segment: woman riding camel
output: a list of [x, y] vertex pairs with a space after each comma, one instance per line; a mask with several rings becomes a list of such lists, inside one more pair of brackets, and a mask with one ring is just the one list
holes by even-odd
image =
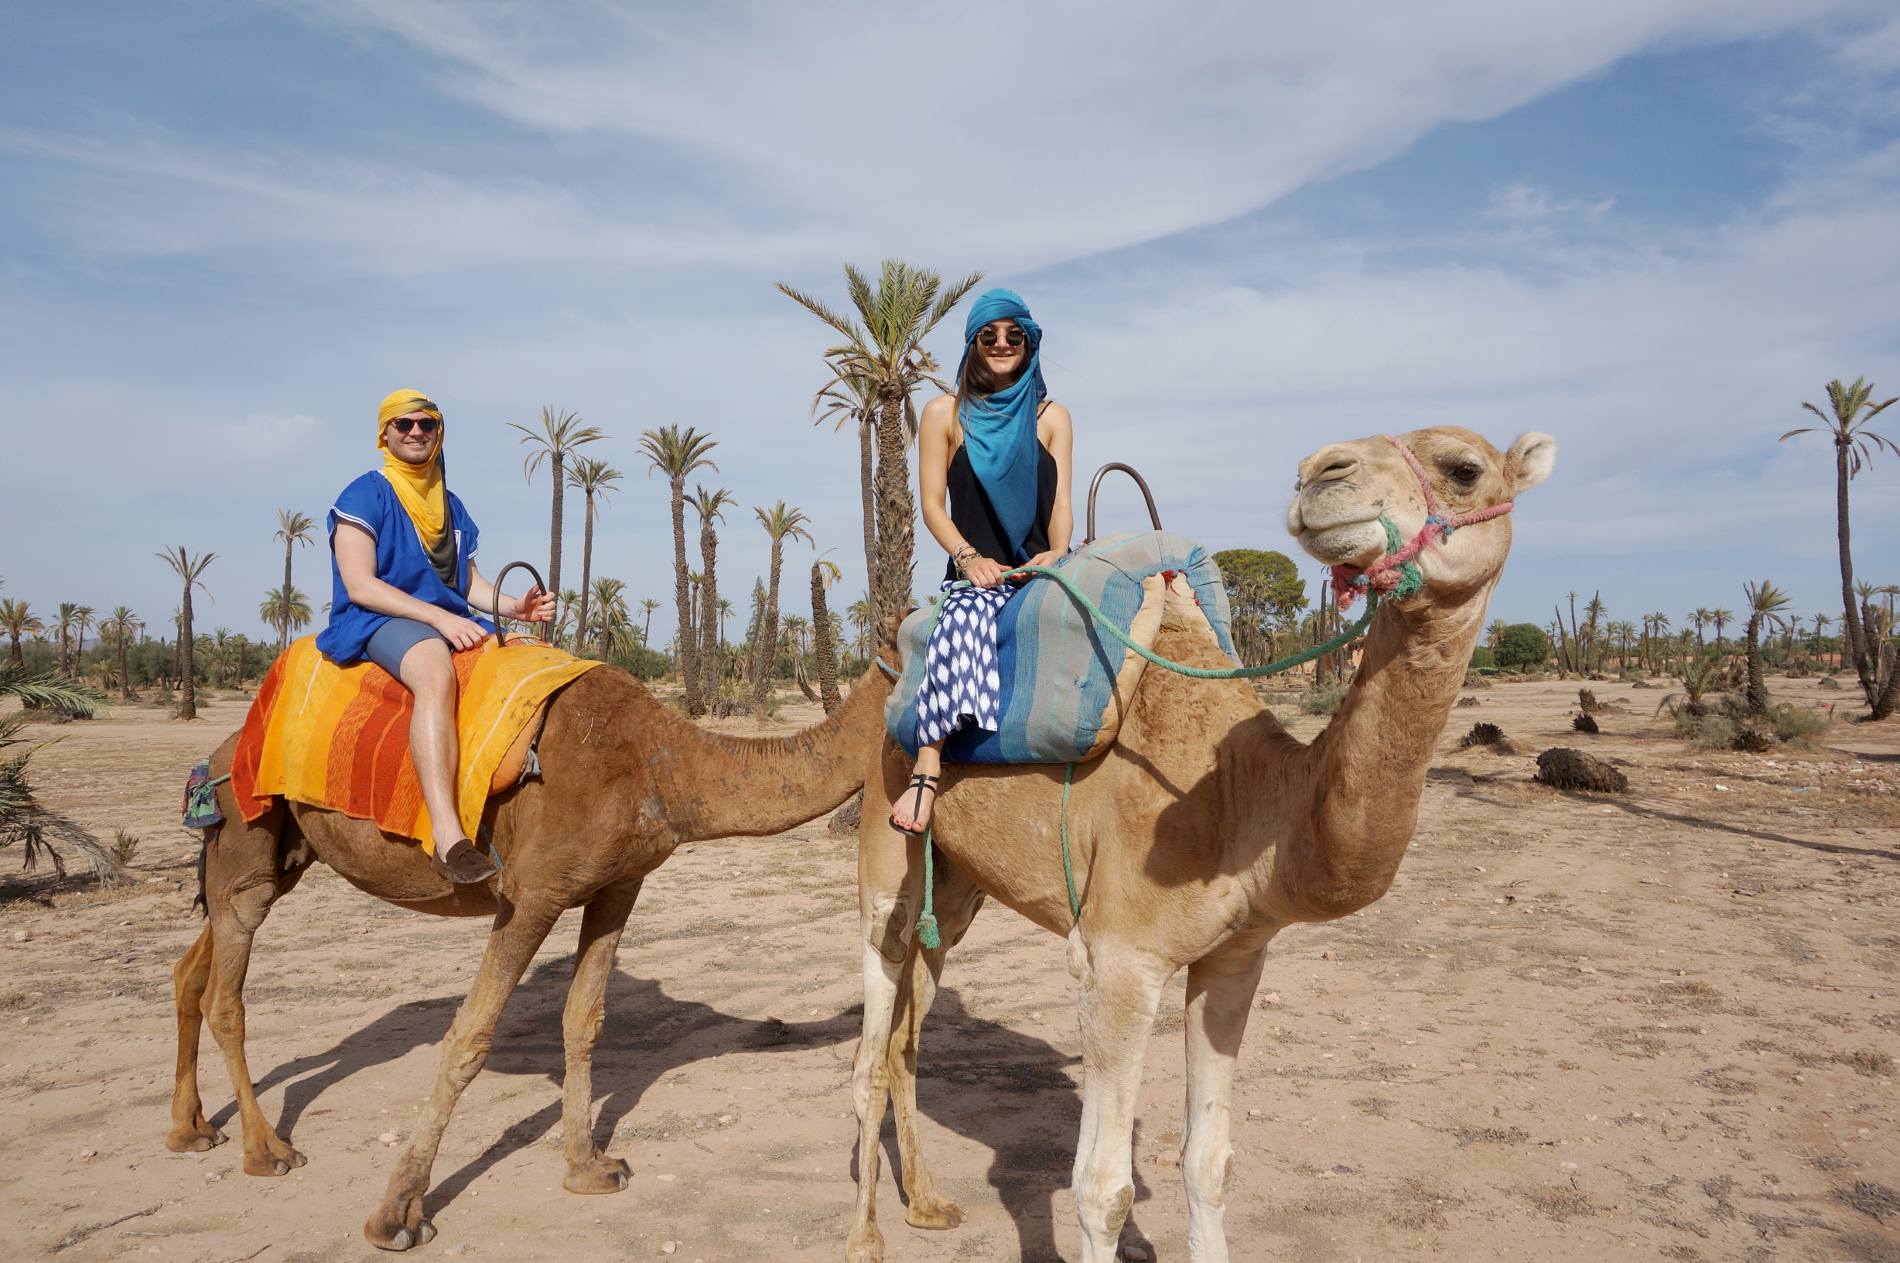
[[[344, 489], [329, 515], [333, 565], [333, 595], [329, 625], [317, 638], [317, 649], [342, 666], [368, 658], [396, 678], [415, 696], [409, 734], [412, 757], [432, 827], [426, 845], [437, 873], [456, 884], [483, 881], [498, 871], [490, 859], [476, 850], [460, 826], [455, 785], [459, 756], [456, 722], [457, 682], [450, 653], [478, 646], [494, 627], [470, 616], [470, 607], [494, 608], [496, 590], [475, 568], [478, 530], [459, 499], [446, 488], [441, 453], [443, 422], [439, 407], [416, 391], [399, 389], [380, 405], [378, 445], [384, 454], [383, 468], [363, 475]], [[554, 617], [554, 600], [536, 587], [511, 604], [512, 617], [541, 623]]]
[[943, 607], [927, 647], [925, 678], [916, 700], [918, 756], [912, 776], [889, 821], [899, 833], [924, 834], [939, 786], [943, 740], [968, 724], [994, 732], [999, 720], [1000, 690], [996, 646], [996, 619], [1025, 578], [1005, 579], [1013, 566], [1054, 564], [1066, 554], [1073, 526], [1071, 503], [1071, 418], [1064, 406], [1048, 401], [1038, 358], [1042, 332], [1018, 294], [994, 288], [977, 299], [969, 314], [956, 395], [936, 397], [923, 409], [919, 432], [919, 496], [926, 526], [950, 556], [943, 585]]

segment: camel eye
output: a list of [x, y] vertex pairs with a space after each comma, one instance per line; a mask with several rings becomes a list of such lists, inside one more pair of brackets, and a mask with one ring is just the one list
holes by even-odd
[[1463, 487], [1471, 487], [1481, 476], [1482, 470], [1476, 464], [1464, 463], [1453, 467], [1448, 471], [1451, 478]]

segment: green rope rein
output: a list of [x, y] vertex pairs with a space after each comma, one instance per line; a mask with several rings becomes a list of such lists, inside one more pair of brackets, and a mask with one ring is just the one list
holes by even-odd
[[[1024, 565], [1010, 569], [1009, 574], [1040, 574], [1055, 580], [1078, 605], [1124, 645], [1152, 663], [1190, 678], [1218, 680], [1254, 678], [1277, 674], [1341, 648], [1362, 636], [1375, 617], [1381, 597], [1368, 591], [1366, 611], [1351, 627], [1324, 643], [1261, 666], [1218, 669], [1192, 667], [1165, 658], [1144, 647], [1115, 625], [1079, 588], [1068, 575], [1050, 566]], [[917, 925], [918, 943], [928, 950], [941, 946], [940, 928], [934, 914], [934, 844], [931, 830], [925, 830], [924, 906]], [[1066, 764], [1059, 825], [1064, 876], [1073, 919], [1079, 921], [1080, 909], [1068, 837], [1067, 814], [1075, 763]], [[1408, 561], [1401, 565], [1401, 580], [1390, 595], [1403, 598], [1421, 589], [1424, 577], [1415, 563]], [[1403, 543], [1395, 524], [1381, 516], [1388, 554], [1399, 551]], [[938, 599], [926, 641], [942, 616], [944, 601]]]

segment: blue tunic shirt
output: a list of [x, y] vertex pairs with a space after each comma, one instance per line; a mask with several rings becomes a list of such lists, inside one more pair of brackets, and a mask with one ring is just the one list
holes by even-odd
[[[450, 525], [456, 537], [456, 588], [445, 586], [430, 561], [415, 526], [381, 470], [368, 472], [346, 487], [327, 516], [332, 550], [333, 595], [328, 626], [317, 638], [317, 649], [339, 664], [347, 666], [361, 658], [369, 638], [392, 617], [355, 605], [350, 598], [335, 559], [335, 533], [340, 522], [349, 522], [367, 531], [376, 541], [376, 577], [407, 594], [460, 616], [471, 616], [466, 598], [471, 562], [478, 549], [478, 530], [455, 493], [447, 492]], [[487, 631], [494, 630], [488, 620], [474, 619]]]

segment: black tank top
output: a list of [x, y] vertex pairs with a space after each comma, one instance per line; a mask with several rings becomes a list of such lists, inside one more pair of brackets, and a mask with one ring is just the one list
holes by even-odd
[[[1003, 532], [987, 494], [972, 468], [965, 445], [960, 442], [947, 470], [946, 482], [951, 518], [964, 540], [982, 556], [1006, 565], [1020, 564], [1050, 548], [1049, 526], [1057, 491], [1058, 475], [1056, 460], [1047, 448], [1038, 444], [1037, 503], [1035, 519], [1025, 542], [1025, 550], [1018, 554], [1003, 541]], [[954, 580], [960, 577], [953, 560], [946, 565], [945, 580]]]

